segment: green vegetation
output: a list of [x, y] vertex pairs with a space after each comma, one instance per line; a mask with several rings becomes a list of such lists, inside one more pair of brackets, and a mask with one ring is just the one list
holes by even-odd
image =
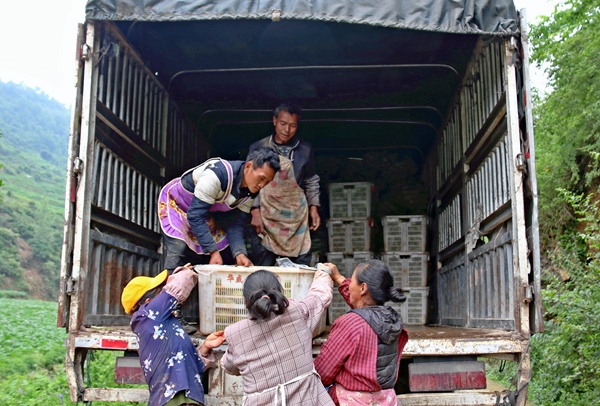
[[540, 190], [540, 221], [542, 225], [541, 236], [549, 249], [575, 226], [573, 214], [567, 202], [555, 188], [559, 187], [578, 193], [596, 190], [600, 173], [597, 156], [600, 151], [600, 72], [597, 68], [600, 63], [600, 37], [597, 33], [600, 26], [600, 2], [596, 0], [568, 0], [560, 3], [555, 14], [544, 19], [532, 28], [531, 41], [534, 47], [532, 57], [537, 66], [548, 66], [549, 84], [552, 91], [537, 103], [535, 111], [535, 127], [538, 181]]
[[0, 195], [0, 274], [4, 281], [3, 289], [21, 291], [39, 299], [53, 299], [57, 297], [63, 219], [65, 184], [65, 174], [69, 121], [69, 110], [46, 95], [20, 85], [0, 82], [0, 131], [3, 135], [0, 144], [0, 173], [3, 183]]
[[547, 288], [542, 292], [547, 314], [546, 333], [534, 337], [532, 344], [535, 376], [530, 388], [533, 397], [538, 404], [569, 405], [592, 405], [600, 399], [600, 317], [600, 245], [600, 209], [597, 201], [592, 202], [592, 196], [577, 195], [565, 190], [559, 190], [560, 194], [573, 209], [577, 219], [583, 228], [580, 232], [575, 232], [563, 237], [550, 258], [553, 266], [568, 270], [570, 278], [565, 282], [556, 277], [549, 277]]
[[[3, 183], [1, 179], [0, 180], [0, 188], [3, 184]], [[0, 170], [1, 170], [3, 165], [1, 163], [0, 166]], [[0, 137], [1, 139], [2, 135], [0, 132]], [[1, 202], [1, 198], [0, 200]]]
[[[66, 405], [75, 405], [70, 400], [64, 365], [65, 350], [64, 343], [66, 336], [64, 330], [56, 327], [57, 304], [52, 302], [0, 298], [0, 323], [3, 327], [0, 331], [0, 405], [25, 405], [29, 406]], [[86, 379], [97, 387], [117, 387], [113, 380], [115, 360], [122, 352], [100, 351], [88, 354], [89, 373], [86, 374]], [[132, 406], [136, 403], [95, 402], [92, 404], [111, 406], [127, 405]]]
[[600, 244], [600, 214], [598, 210], [598, 186], [600, 178], [600, 73], [597, 68], [600, 63], [600, 0], [567, 0], [559, 3], [554, 15], [544, 19], [532, 29], [531, 41], [534, 46], [533, 59], [540, 66], [547, 66], [552, 91], [539, 100], [534, 112], [538, 177], [540, 201], [540, 234], [543, 245], [543, 302], [545, 306], [546, 332], [535, 336], [531, 343], [533, 376], [529, 388], [529, 399], [533, 404], [570, 406], [596, 404], [600, 398], [600, 311]]

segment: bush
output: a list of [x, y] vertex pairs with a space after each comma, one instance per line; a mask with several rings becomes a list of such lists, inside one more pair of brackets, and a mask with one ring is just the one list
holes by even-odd
[[0, 290], [0, 298], [22, 299], [26, 299], [30, 297], [29, 296], [26, 292], [21, 291], [9, 290]]
[[0, 275], [2, 275], [13, 278], [18, 279], [22, 276], [23, 271], [20, 264], [20, 258], [17, 243], [17, 235], [10, 230], [0, 226], [0, 247], [3, 247], [0, 251]]
[[533, 378], [530, 384], [530, 398], [534, 404], [546, 404], [570, 406], [595, 404], [600, 397], [600, 306], [600, 212], [598, 204], [592, 201], [592, 196], [577, 195], [560, 189], [561, 195], [573, 209], [579, 222], [581, 231], [564, 234], [557, 248], [550, 257], [553, 266], [567, 270], [571, 278], [565, 282], [556, 277], [548, 278], [546, 288], [543, 292], [543, 300], [547, 310], [546, 332], [532, 337], [532, 356]]

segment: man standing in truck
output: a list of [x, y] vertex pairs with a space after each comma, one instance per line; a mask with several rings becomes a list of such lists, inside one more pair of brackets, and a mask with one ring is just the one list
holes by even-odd
[[311, 243], [310, 232], [318, 229], [321, 220], [318, 211], [320, 203], [319, 177], [316, 173], [314, 156], [312, 146], [307, 142], [296, 137], [301, 111], [299, 107], [283, 102], [273, 110], [274, 134], [249, 145], [249, 155], [261, 147], [268, 147], [279, 155], [281, 169], [272, 182], [261, 190], [259, 195], [254, 201], [251, 212], [252, 218], [251, 224], [253, 228], [250, 233], [252, 254], [252, 260], [256, 265], [265, 266], [275, 265], [277, 257], [286, 257], [294, 262], [309, 265], [311, 258]]
[[269, 148], [260, 148], [249, 154], [246, 161], [229, 161], [219, 158], [212, 158], [186, 172], [180, 177], [174, 179], [164, 186], [159, 197], [158, 213], [163, 234], [164, 247], [166, 250], [164, 268], [170, 271], [186, 263], [188, 258], [197, 254], [202, 256], [194, 258], [194, 262], [222, 265], [235, 263], [240, 266], [252, 266], [251, 262], [248, 258], [243, 236], [243, 230], [249, 219], [248, 213], [253, 200], [262, 188], [272, 180], [279, 169], [279, 157]]

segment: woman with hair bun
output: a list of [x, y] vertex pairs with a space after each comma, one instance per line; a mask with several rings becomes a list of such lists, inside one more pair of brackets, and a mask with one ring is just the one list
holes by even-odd
[[268, 270], [259, 270], [249, 275], [244, 282], [243, 294], [250, 317], [225, 328], [225, 335], [228, 345], [227, 349], [221, 360], [221, 366], [228, 373], [242, 376], [244, 396], [243, 405], [333, 405], [333, 401], [328, 394], [314, 368], [312, 352], [312, 333], [332, 299], [333, 282], [328, 274], [320, 269], [315, 272], [314, 279], [306, 297], [302, 300], [287, 299], [276, 275]]
[[393, 278], [386, 264], [379, 260], [370, 260], [357, 265], [351, 278], [343, 277], [334, 264], [327, 263], [331, 270], [331, 277], [339, 286], [339, 291], [352, 309], [336, 319], [326, 342], [321, 348], [320, 353], [315, 360], [315, 367], [335, 404], [392, 406], [398, 404], [394, 388], [397, 378], [402, 351], [408, 339], [408, 332], [404, 329], [400, 315], [392, 308], [383, 304], [390, 301], [404, 302], [406, 298], [401, 288], [394, 286]]

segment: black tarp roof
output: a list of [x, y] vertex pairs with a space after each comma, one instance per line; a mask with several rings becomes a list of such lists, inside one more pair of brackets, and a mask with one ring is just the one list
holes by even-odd
[[314, 20], [329, 22], [340, 22], [453, 33], [468, 33], [510, 35], [518, 31], [517, 24], [517, 13], [512, 0], [354, 0], [272, 0], [268, 1], [228, 0], [89, 0], [86, 7], [86, 18], [98, 20], [157, 22], [159, 21], [182, 21], [228, 19], [273, 19], [274, 11], [278, 11], [281, 19]]

